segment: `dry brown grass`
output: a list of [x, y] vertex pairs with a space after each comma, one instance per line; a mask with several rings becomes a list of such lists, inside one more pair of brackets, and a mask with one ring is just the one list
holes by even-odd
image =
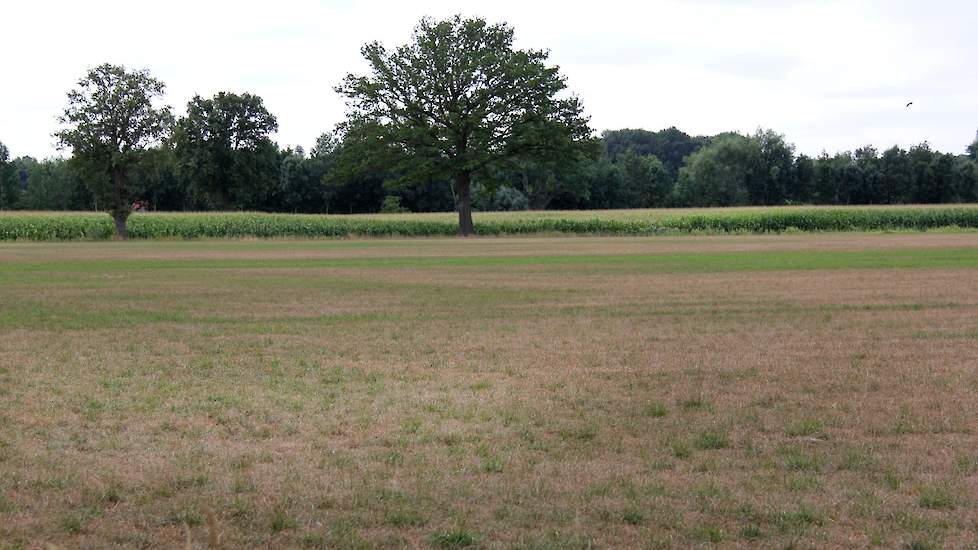
[[[963, 268], [763, 270], [656, 273], [639, 263], [478, 265], [316, 264], [280, 267], [275, 262], [291, 259], [593, 255], [858, 250], [978, 247], [978, 236], [925, 234], [633, 239], [508, 239], [334, 242], [224, 242], [42, 245], [0, 245], [0, 533], [3, 547], [177, 547], [218, 545], [225, 547], [413, 547], [467, 542], [486, 547], [642, 547], [695, 545], [835, 547], [872, 546], [969, 547], [978, 542], [978, 267]], [[191, 263], [242, 258], [267, 261], [242, 267]], [[174, 268], [138, 262], [171, 258], [190, 262]], [[49, 268], [19, 270], [29, 263], [56, 260]]]

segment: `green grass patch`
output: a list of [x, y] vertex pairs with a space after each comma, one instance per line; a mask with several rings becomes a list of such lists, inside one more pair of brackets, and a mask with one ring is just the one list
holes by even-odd
[[648, 417], [655, 418], [660, 418], [666, 416], [668, 412], [667, 406], [660, 402], [654, 401], [646, 404], [643, 410], [643, 414]]
[[704, 431], [695, 439], [695, 445], [698, 449], [707, 450], [723, 449], [729, 446], [729, 441], [726, 434], [718, 431]]
[[918, 499], [918, 504], [921, 508], [941, 510], [947, 510], [955, 508], [955, 504], [953, 496], [948, 488], [943, 486], [932, 486], [926, 487], [922, 490]]
[[434, 545], [443, 548], [455, 548], [470, 547], [476, 545], [478, 541], [477, 535], [463, 528], [459, 528], [450, 531], [442, 532], [432, 535], [432, 541]]

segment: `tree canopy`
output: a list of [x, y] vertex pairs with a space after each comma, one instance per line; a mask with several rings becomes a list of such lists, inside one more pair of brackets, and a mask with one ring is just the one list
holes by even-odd
[[547, 65], [548, 53], [540, 50], [520, 50], [513, 47], [514, 30], [505, 23], [489, 24], [483, 19], [455, 17], [445, 20], [423, 19], [415, 29], [411, 42], [391, 50], [376, 42], [365, 45], [361, 52], [372, 68], [369, 75], [349, 75], [335, 90], [348, 98], [347, 130], [366, 125], [371, 128], [379, 145], [393, 152], [403, 165], [410, 164], [413, 175], [436, 175], [453, 177], [459, 217], [459, 228], [462, 236], [473, 233], [471, 214], [471, 176], [484, 174], [495, 165], [521, 158], [531, 159], [573, 149], [593, 135], [576, 96], [562, 94], [567, 86], [557, 67]]

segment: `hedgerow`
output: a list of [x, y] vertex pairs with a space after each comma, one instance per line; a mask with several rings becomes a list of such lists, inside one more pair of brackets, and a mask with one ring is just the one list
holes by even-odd
[[[769, 208], [765, 209], [657, 212], [644, 217], [604, 212], [588, 218], [580, 212], [564, 217], [550, 213], [537, 217], [529, 211], [524, 217], [500, 216], [489, 213], [477, 214], [475, 226], [479, 235], [562, 234], [648, 235], [664, 233], [775, 233], [789, 231], [821, 232], [826, 231], [926, 230], [947, 227], [978, 228], [978, 206], [932, 207]], [[427, 216], [389, 218], [366, 216], [301, 215], [253, 213], [133, 214], [129, 221], [129, 237], [136, 239], [276, 238], [409, 237], [456, 235], [457, 227], [452, 219]], [[66, 241], [73, 240], [105, 240], [113, 237], [113, 220], [105, 213], [7, 213], [0, 216], [0, 240]]]

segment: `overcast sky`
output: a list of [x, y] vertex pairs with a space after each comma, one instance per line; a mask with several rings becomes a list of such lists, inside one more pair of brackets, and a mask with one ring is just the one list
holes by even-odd
[[629, 127], [656, 130], [674, 125], [691, 134], [713, 134], [731, 129], [749, 133], [759, 127], [776, 129], [804, 153], [834, 152], [871, 144], [884, 148], [897, 144], [906, 147], [926, 140], [939, 150], [961, 153], [978, 131], [978, 1], [882, 1], [798, 2], [762, 0], [532, 2], [528, 0], [483, 2], [447, 1], [183, 1], [10, 1], [0, 4], [0, 138], [15, 155], [47, 156], [56, 154], [51, 133], [57, 129], [56, 117], [65, 105], [65, 94], [88, 68], [106, 62], [147, 69], [167, 84], [167, 100], [179, 115], [193, 94], [209, 96], [221, 90], [258, 93], [279, 120], [278, 144], [312, 146], [316, 137], [343, 119], [344, 103], [332, 89], [346, 73], [366, 71], [358, 49], [373, 39], [392, 46], [406, 41], [421, 16], [445, 17], [457, 12], [509, 22], [516, 29], [517, 46], [548, 49], [599, 131]]

